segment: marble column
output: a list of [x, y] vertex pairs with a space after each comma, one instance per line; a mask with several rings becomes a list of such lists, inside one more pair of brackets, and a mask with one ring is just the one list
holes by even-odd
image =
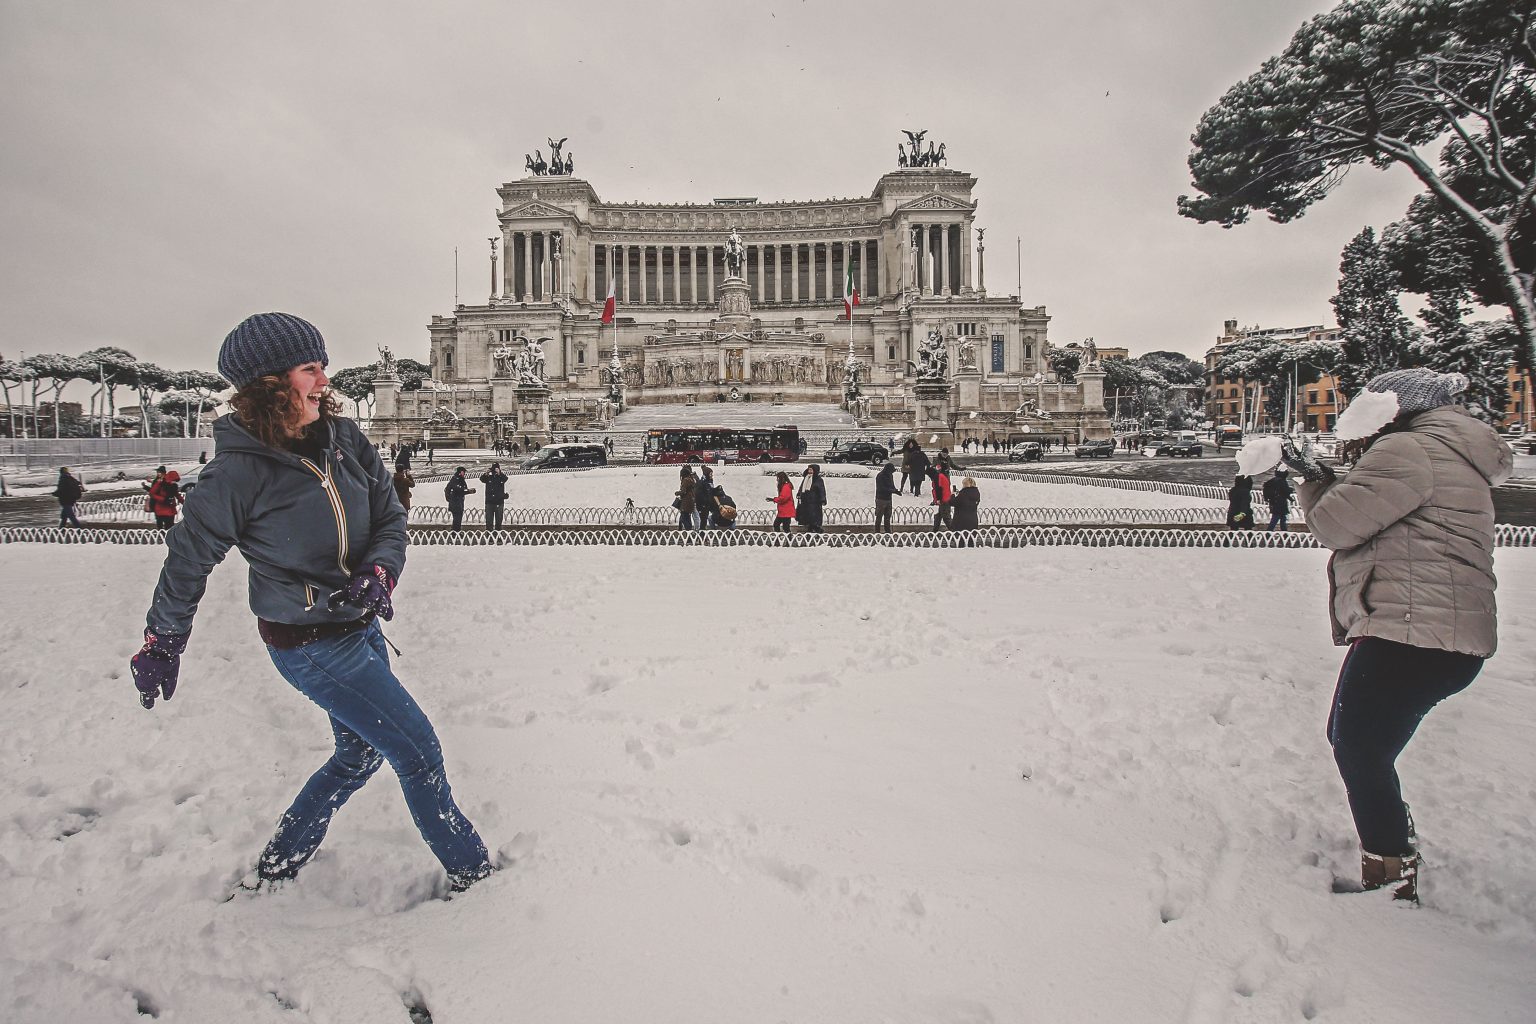
[[673, 287], [672, 292], [673, 304], [682, 305], [682, 247], [675, 245], [671, 247], [672, 257], [672, 269]]
[[689, 292], [689, 302], [698, 305], [697, 270], [697, 246], [690, 244], [687, 248], [689, 270], [688, 274]]
[[521, 278], [522, 285], [519, 299], [524, 302], [531, 301], [531, 287], [532, 277], [531, 273], [532, 249], [531, 232], [522, 232], [523, 263]]
[[712, 305], [716, 302], [716, 297], [714, 271], [714, 246], [709, 246], [705, 248], [706, 254], [707, 288], [706, 288], [707, 302]]
[[773, 257], [774, 279], [773, 298], [775, 302], [783, 302], [783, 284], [782, 280], [783, 272], [782, 245], [776, 242], [773, 246]]
[[628, 306], [631, 302], [629, 269], [629, 245], [619, 246], [619, 262], [620, 266], [619, 287], [619, 299]]
[[757, 291], [757, 301], [761, 303], [766, 301], [766, 281], [765, 268], [766, 246], [759, 245], [754, 247], [756, 263]]
[[791, 300], [798, 303], [800, 299], [799, 278], [799, 242], [791, 243]]
[[950, 263], [951, 231], [951, 225], [946, 224], [941, 226], [940, 273], [941, 286], [938, 290], [938, 294], [949, 294], [951, 290]]
[[962, 238], [961, 263], [961, 291], [974, 288], [972, 273], [972, 251], [970, 235], [971, 229], [970, 222], [961, 224]]
[[493, 303], [499, 296], [498, 267], [498, 238], [489, 238], [490, 243], [491, 271], [491, 288], [490, 297]]
[[649, 303], [649, 286], [647, 278], [648, 246], [641, 245], [638, 252], [639, 268], [640, 304], [644, 305]]

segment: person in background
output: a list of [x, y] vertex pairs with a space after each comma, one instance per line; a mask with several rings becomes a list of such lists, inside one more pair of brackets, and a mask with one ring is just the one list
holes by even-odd
[[56, 488], [53, 494], [60, 503], [60, 529], [71, 525], [78, 529], [81, 525], [76, 515], [75, 506], [84, 494], [84, 487], [77, 478], [72, 475], [68, 467], [61, 467]]
[[891, 519], [892, 515], [893, 499], [899, 492], [894, 480], [895, 466], [889, 459], [875, 477], [875, 516], [874, 531], [892, 533]]
[[792, 523], [796, 514], [793, 485], [787, 473], [780, 470], [776, 475], [777, 494], [764, 500], [774, 503], [776, 516], [773, 526], [774, 532], [790, 533]]
[[[141, 481], [141, 487], [147, 492], [151, 492], [154, 487], [164, 476], [166, 472], [166, 466], [162, 465], [157, 467], [152, 476], [147, 480]], [[150, 494], [146, 493], [144, 508], [145, 512], [153, 514], [153, 499]]]
[[971, 531], [979, 529], [979, 490], [974, 479], [967, 476], [962, 479], [961, 489], [952, 496], [950, 505], [953, 510], [952, 530], [960, 531]]
[[161, 476], [151, 488], [149, 496], [150, 509], [155, 518], [157, 528], [170, 529], [175, 524], [182, 497], [179, 485], [180, 477], [178, 471], [172, 470]]
[[1296, 492], [1290, 483], [1286, 468], [1282, 465], [1276, 469], [1272, 477], [1263, 485], [1262, 494], [1269, 507], [1271, 514], [1268, 531], [1273, 532], [1278, 526], [1281, 531], [1287, 530], [1290, 502]]
[[951, 508], [952, 490], [949, 476], [944, 464], [940, 462], [929, 469], [929, 476], [932, 483], [932, 500], [930, 504], [936, 507], [933, 524], [933, 528], [936, 532], [942, 523], [947, 529], [954, 529]]
[[[393, 673], [379, 621], [393, 618], [392, 592], [404, 566], [407, 543], [404, 512], [392, 491], [391, 478], [366, 438], [329, 391], [324, 343], [314, 326], [288, 313], [260, 313], [245, 320], [225, 337], [217, 369], [236, 389], [231, 412], [214, 423], [215, 453], [187, 505], [185, 521], [166, 535], [166, 556], [147, 616], [142, 648], [129, 663], [139, 702], [147, 710], [176, 692], [180, 664], [209, 573], [236, 546], [250, 567], [248, 599], [269, 657], [283, 680], [327, 714], [335, 751], [302, 787], [239, 889], [258, 893], [296, 876], [318, 850], [336, 813], [387, 759], [396, 775], [419, 833], [447, 872], [447, 889], [458, 892], [493, 872], [485, 844], [453, 800], [439, 741], [427, 717]], [[246, 687], [225, 716], [265, 716], [263, 695]], [[312, 744], [286, 737], [285, 746], [301, 752]], [[262, 764], [261, 771], [280, 770], [281, 764]], [[212, 657], [201, 668], [216, 669]]]
[[411, 492], [415, 482], [408, 469], [396, 469], [393, 475], [392, 482], [398, 499], [404, 509], [408, 512], [410, 508], [411, 498]]
[[827, 502], [825, 486], [820, 470], [819, 464], [811, 463], [804, 472], [798, 492], [798, 506], [797, 511], [800, 523], [811, 533], [823, 533], [824, 508]]
[[[1348, 646], [1328, 715], [1327, 734], [1348, 798], [1361, 849], [1361, 886], [1367, 890], [1392, 887], [1394, 898], [1418, 902], [1419, 851], [1394, 764], [1425, 716], [1441, 701], [1468, 687], [1497, 648], [1492, 489], [1512, 475], [1513, 454], [1495, 432], [1454, 403], [1468, 385], [1467, 376], [1417, 368], [1384, 373], [1370, 380], [1345, 414], [1361, 409], [1362, 431], [1376, 424], [1363, 413], [1369, 407], [1395, 409], [1395, 416], [1369, 438], [1352, 470], [1341, 479], [1313, 456], [1309, 445], [1286, 441], [1282, 457], [1303, 479], [1299, 496], [1311, 534], [1334, 552], [1327, 565], [1333, 642]], [[1474, 751], [1465, 750], [1459, 768], [1469, 770]], [[1396, 399], [1375, 404], [1369, 393]]]
[[924, 480], [928, 477], [930, 463], [927, 455], [915, 439], [909, 439], [908, 445], [904, 450], [904, 463], [910, 463], [907, 473], [912, 489], [912, 495], [920, 497]]
[[679, 530], [696, 529], [695, 510], [695, 497], [697, 482], [690, 467], [685, 465], [680, 468], [680, 481], [674, 504], [679, 513]]
[[1227, 515], [1227, 525], [1229, 530], [1251, 530], [1255, 528], [1252, 500], [1252, 476], [1236, 475], [1233, 487], [1228, 492], [1229, 503]]
[[486, 473], [480, 476], [479, 481], [485, 485], [486, 526], [487, 530], [499, 530], [503, 528], [504, 509], [507, 495], [506, 489], [507, 477], [498, 464], [493, 462]]
[[466, 496], [477, 491], [467, 486], [466, 467], [458, 465], [445, 486], [445, 496], [452, 518], [452, 530], [461, 530]]
[[717, 489], [713, 479], [713, 468], [708, 465], [701, 465], [699, 477], [696, 481], [694, 493], [695, 512], [699, 530], [719, 527], [718, 514], [719, 506]]

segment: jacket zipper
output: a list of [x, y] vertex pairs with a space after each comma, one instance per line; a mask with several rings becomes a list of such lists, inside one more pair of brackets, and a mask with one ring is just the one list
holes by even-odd
[[328, 460], [323, 472], [312, 462], [306, 458], [300, 457], [300, 461], [317, 477], [331, 505], [337, 528], [337, 560], [339, 568], [344, 575], [350, 575], [350, 570], [347, 563], [348, 549], [348, 535], [344, 505], [334, 481]]

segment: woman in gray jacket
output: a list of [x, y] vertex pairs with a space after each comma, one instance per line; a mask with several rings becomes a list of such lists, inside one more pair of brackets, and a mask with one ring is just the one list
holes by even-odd
[[249, 566], [249, 601], [271, 661], [287, 683], [327, 714], [335, 752], [303, 785], [242, 888], [254, 891], [293, 878], [316, 853], [335, 814], [387, 759], [395, 772], [417, 829], [448, 873], [448, 888], [457, 892], [492, 873], [487, 849], [452, 797], [437, 736], [427, 716], [394, 675], [379, 621], [393, 618], [391, 594], [406, 563], [406, 515], [377, 451], [351, 420], [344, 418], [328, 387], [324, 341], [312, 325], [286, 313], [263, 313], [244, 320], [224, 341], [218, 360], [219, 372], [239, 389], [230, 402], [235, 411], [214, 423], [216, 452], [186, 503], [184, 521], [166, 533], [167, 554], [147, 617], [143, 646], [130, 665], [143, 708], [173, 697], [180, 666], [208, 574], [236, 546]]
[[1371, 437], [1353, 469], [1340, 479], [1293, 443], [1285, 445], [1285, 461], [1305, 479], [1298, 494], [1312, 533], [1334, 552], [1328, 566], [1334, 643], [1348, 646], [1326, 728], [1347, 793], [1362, 849], [1362, 886], [1368, 890], [1392, 886], [1396, 897], [1416, 902], [1419, 855], [1394, 763], [1426, 714], [1439, 702], [1469, 686], [1496, 648], [1495, 578], [1493, 571], [1494, 520], [1491, 489], [1511, 475], [1513, 456], [1494, 431], [1453, 402], [1467, 386], [1466, 376], [1419, 368], [1380, 374], [1354, 402], [1361, 407], [1396, 404], [1396, 416]]

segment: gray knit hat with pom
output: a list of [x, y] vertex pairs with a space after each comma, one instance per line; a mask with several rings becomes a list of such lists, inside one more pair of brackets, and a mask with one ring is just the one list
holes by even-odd
[[1411, 368], [1380, 374], [1368, 382], [1367, 390], [1375, 392], [1394, 392], [1398, 397], [1400, 415], [1417, 413], [1452, 404], [1455, 396], [1466, 391], [1470, 383], [1466, 375], [1459, 373], [1442, 373], [1426, 368]]
[[328, 363], [323, 338], [315, 327], [301, 318], [280, 311], [251, 315], [234, 328], [223, 341], [218, 358], [219, 373], [236, 388], [241, 388], [266, 375], [283, 373], [297, 366], [311, 362]]

